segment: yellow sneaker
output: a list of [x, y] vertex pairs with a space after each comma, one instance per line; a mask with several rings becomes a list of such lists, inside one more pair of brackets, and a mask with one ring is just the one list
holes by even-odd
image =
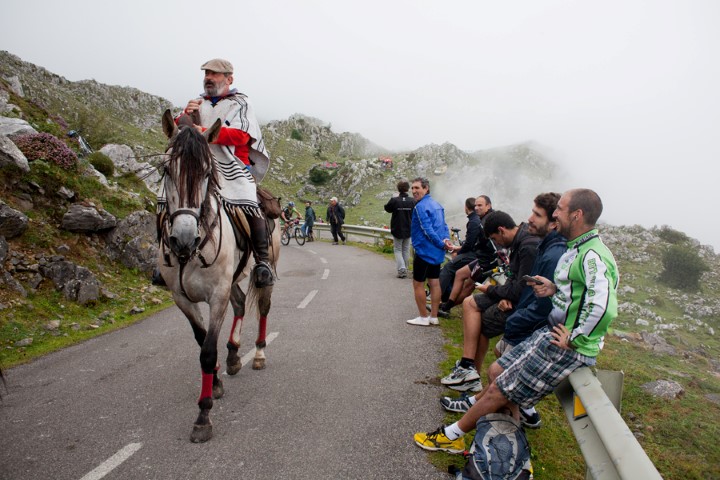
[[419, 432], [414, 435], [415, 443], [421, 448], [432, 451], [443, 451], [455, 454], [462, 454], [465, 450], [465, 446], [464, 439], [461, 437], [455, 440], [450, 440], [444, 433], [444, 426], [440, 426], [436, 431], [427, 433]]

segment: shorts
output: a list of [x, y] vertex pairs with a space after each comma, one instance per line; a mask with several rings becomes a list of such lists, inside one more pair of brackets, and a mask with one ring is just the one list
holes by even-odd
[[489, 339], [503, 334], [505, 330], [506, 319], [512, 312], [512, 310], [507, 312], [501, 311], [496, 304], [486, 308], [482, 314], [481, 329], [482, 335]]
[[476, 282], [483, 282], [487, 277], [481, 274], [485, 271], [485, 272], [491, 269], [489, 266], [480, 264], [480, 261], [477, 259], [469, 263], [468, 266], [470, 270], [470, 275], [472, 279]]
[[433, 265], [423, 260], [419, 256], [415, 255], [413, 261], [413, 280], [419, 282], [423, 282], [428, 279], [438, 279], [442, 265]]
[[472, 296], [478, 309], [482, 312], [489, 308], [497, 303], [496, 301], [492, 299], [484, 293], [479, 293]]
[[514, 348], [514, 346], [509, 344], [504, 338], [501, 338], [497, 343], [495, 347], [495, 350], [500, 353], [500, 356], [502, 356]]
[[594, 365], [596, 359], [579, 354], [573, 350], [566, 350], [551, 344], [552, 337], [547, 327], [534, 332], [530, 338], [516, 346], [510, 351], [497, 360], [498, 365], [504, 370], [495, 381], [498, 388], [505, 397], [512, 402], [524, 408], [529, 408], [535, 405], [543, 398], [554, 391], [557, 386], [575, 370], [581, 367]]

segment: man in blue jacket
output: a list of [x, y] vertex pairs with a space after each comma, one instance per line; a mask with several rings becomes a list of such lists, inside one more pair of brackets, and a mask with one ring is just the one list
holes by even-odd
[[[430, 187], [429, 182], [426, 178], [418, 177], [412, 181], [411, 191], [416, 203], [412, 213], [411, 226], [411, 240], [415, 252], [413, 264], [413, 285], [414, 295], [419, 315], [406, 323], [413, 325], [426, 326], [438, 324], [437, 314], [441, 296], [439, 280], [440, 267], [445, 258], [446, 246], [445, 241], [449, 239], [449, 231], [445, 222], [444, 211], [443, 207], [430, 196]], [[426, 280], [430, 289], [431, 303], [431, 310], [428, 318], [426, 309], [426, 296], [424, 285]]]

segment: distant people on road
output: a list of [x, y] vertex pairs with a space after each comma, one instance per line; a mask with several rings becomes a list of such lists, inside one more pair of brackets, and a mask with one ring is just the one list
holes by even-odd
[[407, 194], [411, 185], [406, 180], [401, 180], [397, 185], [398, 195], [392, 197], [384, 206], [385, 211], [391, 213], [391, 225], [390, 229], [393, 236], [393, 247], [396, 264], [398, 278], [406, 278], [409, 264], [409, 258], [411, 239], [411, 228], [412, 214], [415, 204], [415, 200]]
[[[412, 244], [415, 252], [413, 266], [413, 290], [419, 316], [407, 321], [411, 325], [427, 326], [438, 324], [437, 313], [441, 293], [439, 281], [440, 267], [445, 258], [446, 246], [445, 240], [449, 240], [449, 231], [445, 221], [444, 208], [430, 196], [430, 183], [426, 178], [418, 177], [412, 181], [411, 190], [416, 203], [412, 213], [411, 230]], [[426, 294], [424, 285], [426, 280], [430, 289], [431, 305], [430, 316], [426, 310]]]
[[302, 232], [309, 242], [314, 240], [312, 227], [313, 227], [316, 218], [316, 214], [312, 206], [312, 201], [306, 201], [305, 206], [305, 221], [301, 229]]
[[295, 203], [292, 201], [290, 201], [281, 212], [281, 218], [286, 224], [291, 222], [295, 219], [293, 217], [300, 219], [302, 218], [299, 212], [295, 207]]
[[576, 189], [565, 192], [560, 199], [553, 217], [557, 223], [559, 233], [569, 239], [567, 243], [568, 249], [559, 260], [552, 279], [534, 276], [542, 283], [533, 287], [535, 295], [539, 297], [551, 297], [553, 307], [548, 317], [548, 326], [538, 330], [529, 338], [515, 347], [492, 364], [489, 370], [490, 384], [479, 396], [468, 398], [469, 408], [458, 422], [429, 433], [416, 433], [414, 438], [417, 445], [428, 450], [464, 451], [463, 435], [475, 428], [477, 420], [483, 416], [507, 407], [511, 410], [515, 419], [520, 420], [519, 407], [530, 408], [550, 393], [575, 370], [581, 367], [595, 365], [597, 357], [604, 344], [604, 337], [617, 314], [618, 269], [613, 255], [600, 239], [596, 223], [602, 211], [602, 202], [594, 191], [587, 189]]
[[337, 197], [332, 197], [326, 212], [326, 220], [330, 225], [330, 229], [333, 239], [333, 245], [338, 245], [338, 236], [344, 245], [346, 240], [346, 239], [342, 231], [342, 225], [344, 224], [345, 214], [344, 208], [338, 203]]

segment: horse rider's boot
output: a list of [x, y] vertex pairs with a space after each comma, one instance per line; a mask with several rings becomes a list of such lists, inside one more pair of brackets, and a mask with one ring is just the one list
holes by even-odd
[[267, 223], [259, 208], [254, 210], [251, 215], [246, 212], [246, 217], [250, 230], [251, 241], [253, 248], [256, 264], [253, 271], [255, 280], [255, 288], [261, 288], [274, 285], [274, 278], [270, 264], [268, 251], [269, 241]]

